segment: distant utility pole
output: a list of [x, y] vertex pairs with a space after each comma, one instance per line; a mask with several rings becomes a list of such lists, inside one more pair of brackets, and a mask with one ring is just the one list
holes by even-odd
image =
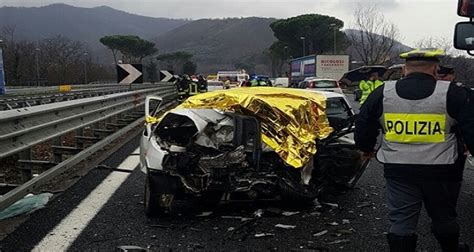
[[87, 59], [88, 53], [86, 52], [84, 52], [83, 56], [84, 54], [84, 84], [87, 84], [88, 83], [87, 72]]
[[306, 37], [302, 36], [300, 38], [303, 42], [303, 56], [307, 55], [306, 54], [305, 47], [305, 38]]
[[337, 25], [334, 23], [333, 23], [329, 25], [333, 28], [334, 40], [334, 54], [337, 54], [337, 46], [336, 37], [336, 33]]
[[3, 41], [4, 40], [0, 39], [0, 95], [6, 93], [5, 82], [4, 72], [3, 65], [3, 53], [2, 49], [3, 45]]
[[41, 85], [40, 84], [40, 78], [39, 61], [39, 56], [40, 48], [36, 47], [38, 48], [35, 48], [35, 56], [36, 66], [36, 70], [37, 86]]

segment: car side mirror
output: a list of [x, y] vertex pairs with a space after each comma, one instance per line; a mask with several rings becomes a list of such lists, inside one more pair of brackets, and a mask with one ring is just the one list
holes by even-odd
[[466, 17], [474, 17], [474, 0], [459, 0], [458, 3], [458, 8], [457, 13], [459, 16]]
[[454, 46], [456, 49], [469, 51], [468, 52], [471, 56], [472, 54], [470, 51], [474, 50], [474, 23], [468, 22], [460, 22], [456, 24], [454, 38]]

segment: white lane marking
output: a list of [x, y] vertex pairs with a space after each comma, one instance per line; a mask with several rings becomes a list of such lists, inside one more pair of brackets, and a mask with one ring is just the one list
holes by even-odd
[[[113, 172], [107, 176], [101, 184], [100, 184], [67, 216], [45, 237], [35, 247], [32, 251], [66, 251], [80, 234], [116, 191], [127, 178], [131, 174], [122, 172]], [[137, 167], [139, 160], [139, 156], [128, 156], [119, 166], [120, 169], [132, 170]]]

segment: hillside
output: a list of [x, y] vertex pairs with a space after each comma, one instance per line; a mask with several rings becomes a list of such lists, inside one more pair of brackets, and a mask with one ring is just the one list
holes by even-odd
[[[112, 54], [99, 42], [100, 38], [106, 35], [123, 34], [137, 35], [155, 42], [160, 53], [179, 51], [186, 51], [194, 54], [193, 60], [198, 64], [198, 71], [208, 73], [220, 70], [234, 70], [236, 64], [252, 64], [256, 72], [269, 74], [271, 67], [270, 58], [263, 52], [276, 40], [269, 25], [277, 19], [256, 17], [244, 18], [204, 19], [193, 21], [181, 19], [156, 18], [140, 16], [117, 10], [104, 6], [92, 8], [82, 8], [61, 4], [55, 4], [42, 7], [21, 8], [17, 7], [0, 7], [0, 29], [5, 26], [15, 27], [15, 39], [38, 40], [58, 35], [81, 41], [87, 44], [87, 49], [95, 62], [113, 65]], [[407, 47], [399, 43], [397, 49], [406, 49]], [[350, 29], [344, 32], [352, 32]]]
[[34, 40], [46, 38], [60, 34], [74, 40], [79, 40], [87, 43], [93, 48], [98, 48], [101, 46], [97, 40], [104, 35], [119, 34], [131, 34], [141, 36], [149, 39], [169, 31], [186, 23], [186, 20], [179, 20], [163, 18], [154, 18], [141, 16], [117, 10], [104, 6], [92, 8], [83, 8], [75, 7], [63, 4], [54, 4], [49, 6], [28, 8], [20, 7], [4, 7], [0, 8], [0, 28], [3, 26], [10, 26], [15, 27], [15, 35], [20, 38]]
[[200, 64], [206, 64], [206, 69], [201, 68], [200, 71], [213, 70], [224, 70], [221, 68], [226, 67], [230, 69], [234, 68], [235, 63], [242, 62], [250, 59], [259, 61], [263, 51], [269, 47], [276, 39], [273, 35], [273, 33], [269, 26], [276, 19], [251, 17], [251, 18], [208, 19], [203, 19], [185, 24], [167, 33], [160, 36], [156, 39], [156, 43], [161, 52], [170, 52], [178, 50], [182, 50], [190, 52], [195, 55], [194, 59]]

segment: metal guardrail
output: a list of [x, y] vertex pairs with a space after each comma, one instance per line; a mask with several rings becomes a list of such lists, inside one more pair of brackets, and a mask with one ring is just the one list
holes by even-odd
[[[90, 98], [56, 103], [8, 111], [0, 111], [0, 159], [7, 157], [45, 141], [82, 127], [93, 124], [97, 122], [144, 105], [146, 96], [148, 95], [161, 96], [168, 104], [176, 98], [176, 89], [173, 84], [161, 87]], [[0, 211], [7, 207], [50, 180], [81, 162], [114, 141], [126, 135], [130, 130], [144, 123], [144, 116], [138, 119], [78, 153], [44, 172], [4, 195], [0, 197]]]
[[[7, 90], [6, 95], [9, 96], [34, 94], [55, 93], [59, 92], [59, 86], [35, 87], [26, 87], [20, 88], [22, 87], [16, 86], [11, 88], [7, 86], [6, 88]], [[128, 89], [130, 85], [124, 84], [112, 83], [114, 84], [87, 84], [71, 85], [70, 84], [72, 91], [85, 90], [99, 89], [104, 88], [123, 88]], [[132, 88], [135, 87], [156, 87], [156, 86], [169, 84], [170, 83], [159, 82], [152, 84], [153, 83], [135, 84], [131, 84]]]
[[[56, 92], [39, 94], [34, 93], [29, 95], [4, 95], [0, 96], [0, 110], [8, 110], [39, 105], [71, 100], [116, 93], [151, 88], [168, 85], [164, 83], [157, 84], [139, 84], [130, 86], [126, 85], [98, 85], [94, 86], [90, 85], [83, 85], [83, 89], [77, 87], [69, 92], [62, 93], [58, 93], [59, 88], [58, 86]], [[40, 91], [36, 90], [35, 92]], [[89, 87], [85, 88], [85, 86]]]
[[103, 96], [49, 104], [19, 109], [0, 112], [0, 159], [19, 152], [30, 147], [54, 137], [59, 136], [73, 130], [104, 119], [105, 118], [118, 114], [143, 104], [147, 95], [164, 95], [170, 93], [175, 92], [175, 87], [170, 85], [161, 87], [121, 93]]

